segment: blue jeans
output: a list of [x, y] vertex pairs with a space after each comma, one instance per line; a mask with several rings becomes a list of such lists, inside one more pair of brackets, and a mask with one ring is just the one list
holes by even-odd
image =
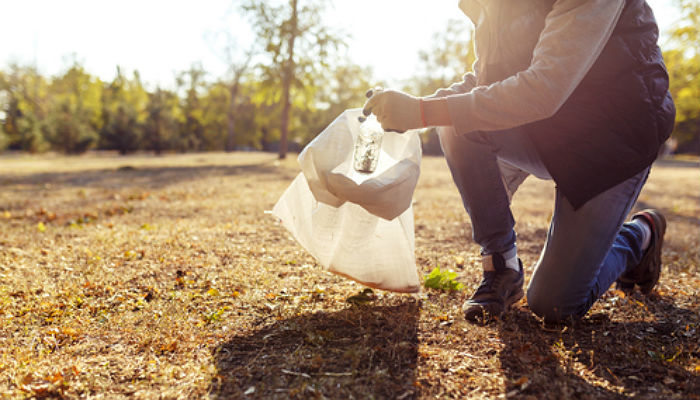
[[[598, 195], [576, 210], [557, 188], [554, 211], [545, 243], [527, 290], [527, 300], [532, 311], [547, 320], [561, 320], [566, 318], [583, 316], [600, 296], [629, 268], [636, 267], [644, 253], [641, 249], [642, 233], [636, 225], [624, 223], [649, 173], [648, 168], [637, 175]], [[465, 135], [456, 135], [453, 128], [445, 127], [438, 130], [442, 148], [472, 224], [473, 238], [481, 247], [483, 255], [508, 252], [516, 246], [515, 222], [510, 209], [510, 200], [521, 183], [531, 174], [542, 179], [552, 179], [528, 137], [517, 128], [499, 132], [475, 132]]]

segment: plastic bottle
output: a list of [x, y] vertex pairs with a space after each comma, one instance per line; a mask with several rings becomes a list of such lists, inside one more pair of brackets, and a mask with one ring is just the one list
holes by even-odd
[[354, 149], [354, 169], [359, 172], [364, 173], [371, 173], [375, 171], [377, 166], [384, 131], [374, 115], [367, 117], [358, 117], [360, 123], [359, 134]]

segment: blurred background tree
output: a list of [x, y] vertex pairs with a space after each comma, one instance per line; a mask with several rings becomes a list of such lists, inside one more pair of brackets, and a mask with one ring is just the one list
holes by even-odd
[[323, 0], [290, 0], [286, 1], [242, 0], [241, 9], [250, 19], [257, 41], [261, 43], [266, 59], [257, 65], [262, 79], [266, 84], [276, 87], [277, 91], [269, 91], [271, 96], [281, 103], [279, 159], [286, 157], [290, 127], [293, 133], [300, 123], [296, 118], [290, 121], [290, 116], [301, 117], [305, 112], [313, 111], [313, 105], [310, 100], [314, 98], [315, 91], [319, 89], [315, 82], [316, 78], [329, 66], [329, 59], [337, 49], [345, 43], [341, 34], [324, 25], [322, 13], [327, 2]]
[[0, 73], [0, 104], [3, 116], [1, 134], [0, 149], [5, 148], [30, 152], [39, 152], [47, 150], [49, 146], [45, 139], [43, 130], [47, 111], [48, 82], [32, 67], [21, 67], [17, 65], [10, 65], [9, 71]]
[[433, 36], [431, 48], [419, 51], [419, 60], [418, 69], [415, 79], [409, 83], [406, 89], [419, 95], [430, 95], [438, 89], [448, 87], [453, 83], [461, 81], [464, 74], [472, 69], [475, 58], [472, 29], [466, 19], [450, 19], [443, 30], [437, 31]]
[[184, 123], [184, 117], [180, 105], [180, 100], [175, 92], [166, 90], [157, 87], [154, 92], [148, 94], [148, 103], [146, 110], [148, 117], [143, 127], [143, 136], [142, 149], [154, 151], [158, 156], [164, 152], [175, 148], [178, 136], [178, 128]]
[[181, 106], [184, 117], [184, 121], [180, 129], [180, 136], [175, 148], [179, 151], [202, 151], [206, 145], [204, 141], [204, 134], [203, 111], [200, 97], [205, 89], [205, 83], [204, 79], [206, 74], [201, 65], [197, 64], [193, 64], [189, 69], [178, 74], [176, 79], [178, 90], [183, 93], [184, 97]]
[[[461, 82], [464, 74], [472, 69], [475, 57], [472, 29], [465, 19], [450, 19], [444, 30], [438, 31], [433, 35], [431, 48], [419, 51], [419, 60], [416, 77], [412, 80], [406, 83], [403, 89], [409, 92], [424, 96], [429, 95], [441, 88], [446, 88], [456, 82]], [[442, 151], [436, 129], [432, 128], [423, 131], [421, 137], [423, 145], [423, 153], [430, 155], [441, 155]]]
[[316, 85], [323, 89], [318, 91], [312, 101], [315, 105], [314, 111], [303, 114], [299, 121], [305, 129], [299, 129], [298, 139], [302, 145], [306, 145], [310, 141], [346, 109], [362, 107], [366, 99], [365, 92], [373, 85], [377, 83], [371, 81], [372, 73], [371, 69], [354, 64], [348, 58], [340, 58], [322, 74], [317, 77]]
[[142, 83], [138, 71], [134, 71], [132, 79], [126, 78], [118, 66], [115, 78], [109, 85], [105, 85], [102, 98], [102, 108], [103, 112], [102, 123], [102, 128], [100, 132], [100, 149], [118, 150], [120, 154], [126, 154], [140, 149], [143, 142], [143, 127], [149, 115], [147, 109], [149, 101], [149, 95]]
[[[254, 150], [275, 151], [284, 159], [288, 150], [299, 151], [345, 109], [361, 107], [365, 100], [364, 93], [370, 86], [387, 84], [375, 79], [370, 68], [356, 64], [345, 53], [348, 34], [330, 27], [324, 13], [329, 0], [232, 0], [232, 11], [238, 23], [250, 22], [252, 36], [248, 44], [233, 35], [230, 22], [207, 39], [228, 68], [222, 76], [212, 76], [197, 62], [186, 70], [175, 72], [172, 87], [148, 89], [136, 71], [127, 73], [118, 68], [113, 80], [106, 82], [88, 72], [75, 56], [68, 58], [65, 70], [54, 76], [43, 76], [36, 67], [13, 64], [0, 68], [0, 149], [31, 152], [55, 151], [65, 153], [80, 153], [91, 149], [117, 151], [122, 154], [137, 151], [165, 152]], [[672, 137], [678, 152], [700, 154], [700, 3], [696, 0], [673, 0], [672, 4], [678, 11], [678, 20], [671, 30], [662, 35], [662, 46], [670, 77], [670, 90], [677, 105], [677, 121]], [[474, 59], [471, 25], [463, 17], [437, 29], [430, 46], [416, 50], [419, 55], [414, 77], [392, 85], [416, 95], [427, 95], [462, 79], [462, 75], [471, 69]], [[425, 153], [440, 154], [439, 140], [432, 129], [423, 134]]]
[[53, 149], [69, 154], [82, 153], [97, 146], [99, 138], [98, 133], [102, 127], [102, 98], [103, 82], [98, 78], [91, 76], [77, 60], [73, 60], [72, 64], [64, 74], [52, 80], [48, 88], [48, 95], [46, 123], [43, 125], [45, 137]]
[[667, 66], [670, 78], [670, 91], [673, 97], [677, 111], [675, 128], [672, 137], [676, 140], [677, 152], [700, 154], [700, 3], [696, 0], [673, 0], [680, 13], [680, 17], [673, 29], [669, 34], [669, 38], [665, 46], [667, 50], [663, 53]]
[[[225, 151], [230, 152], [235, 150], [238, 145], [247, 141], [244, 139], [239, 141], [236, 136], [237, 128], [237, 123], [244, 103], [240, 97], [245, 95], [246, 80], [251, 78], [250, 73], [252, 61], [258, 50], [259, 43], [253, 43], [244, 51], [237, 38], [230, 32], [226, 30], [221, 30], [208, 35], [212, 43], [221, 43], [215, 50], [223, 61], [228, 67], [228, 78], [217, 82], [215, 86], [219, 94], [219, 99], [226, 100], [225, 112], [226, 118], [226, 128]], [[220, 91], [224, 89], [227, 91], [226, 95]], [[240, 116], [245, 118], [245, 114]]]

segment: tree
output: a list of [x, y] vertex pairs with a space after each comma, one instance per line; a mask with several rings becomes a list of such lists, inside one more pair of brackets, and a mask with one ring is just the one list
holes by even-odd
[[[200, 98], [200, 106], [203, 112], [201, 121], [203, 126], [202, 145], [203, 150], [228, 150], [229, 141], [236, 138], [229, 135], [235, 132], [235, 127], [229, 126], [233, 118], [230, 114], [232, 109], [231, 102], [230, 86], [228, 80], [219, 80], [208, 85]], [[235, 142], [230, 145], [235, 148]]]
[[9, 139], [5, 131], [5, 123], [7, 119], [7, 115], [6, 110], [10, 107], [8, 106], [9, 98], [9, 94], [6, 88], [7, 87], [5, 74], [0, 70], [0, 151], [4, 151], [9, 141]]
[[[210, 42], [219, 43], [223, 41], [223, 43], [219, 48], [215, 50], [222, 60], [228, 67], [229, 80], [226, 85], [228, 93], [227, 99], [226, 116], [226, 130], [227, 134], [225, 144], [225, 151], [230, 152], [235, 150], [236, 146], [236, 120], [241, 107], [241, 102], [239, 98], [244, 79], [248, 73], [253, 59], [256, 53], [256, 47], [254, 43], [244, 51], [236, 38], [230, 31], [222, 30], [214, 34], [210, 35]], [[219, 82], [209, 90], [218, 90], [218, 85], [224, 82]]]
[[44, 130], [47, 111], [47, 102], [48, 82], [32, 67], [23, 67], [11, 64], [9, 73], [0, 74], [0, 113], [2, 113], [0, 133], [0, 148], [36, 152], [45, 151], [48, 147], [48, 143], [44, 140]]
[[428, 95], [437, 89], [447, 87], [453, 83], [461, 81], [462, 77], [466, 72], [471, 71], [475, 58], [473, 38], [469, 25], [462, 19], [458, 20], [454, 19], [448, 21], [444, 29], [437, 32], [433, 35], [433, 47], [419, 52], [419, 73], [410, 86], [410, 90], [419, 95]]
[[140, 75], [135, 71], [132, 79], [128, 79], [122, 72], [121, 68], [117, 67], [117, 73], [113, 81], [105, 87], [104, 94], [102, 98], [103, 116], [103, 126], [101, 132], [101, 147], [105, 149], [118, 150], [121, 155], [138, 150], [141, 146], [143, 136], [142, 127], [148, 117], [147, 108], [149, 97], [140, 79]]
[[176, 79], [177, 85], [180, 90], [184, 90], [184, 98], [181, 106], [184, 116], [184, 122], [181, 126], [180, 132], [181, 136], [178, 145], [180, 151], [195, 150], [197, 151], [202, 150], [204, 129], [202, 118], [204, 112], [201, 106], [200, 98], [200, 94], [204, 89], [204, 78], [206, 74], [201, 65], [195, 63], [187, 70], [180, 73]]
[[310, 141], [346, 109], [362, 107], [366, 99], [365, 94], [367, 88], [371, 86], [371, 69], [359, 66], [346, 59], [336, 64], [318, 81], [316, 86], [323, 88], [316, 93], [315, 110], [303, 113], [301, 120], [302, 124], [308, 128], [305, 135], [300, 135], [303, 146]]
[[148, 118], [144, 126], [144, 131], [143, 145], [145, 149], [152, 150], [159, 156], [165, 150], [173, 149], [175, 139], [178, 134], [178, 127], [184, 120], [179, 104], [180, 102], [176, 93], [158, 88], [153, 93], [149, 93], [149, 101], [147, 107]]
[[674, 4], [678, 7], [681, 16], [670, 34], [664, 55], [670, 79], [670, 91], [672, 95], [677, 109], [676, 120], [673, 137], [678, 143], [678, 152], [685, 152], [700, 153], [700, 51], [697, 46], [700, 41], [700, 4], [695, 0], [675, 0]]
[[281, 117], [279, 159], [286, 158], [290, 121], [290, 117], [299, 89], [307, 89], [315, 87], [313, 78], [320, 69], [327, 68], [329, 53], [344, 43], [340, 35], [323, 25], [321, 17], [325, 4], [324, 0], [290, 0], [286, 1], [242, 0], [241, 9], [249, 15], [256, 37], [268, 58], [267, 62], [258, 64], [265, 82], [272, 82], [279, 87], [282, 110]]
[[83, 66], [74, 59], [72, 64], [64, 74], [54, 79], [48, 87], [48, 114], [45, 126], [45, 136], [51, 144], [53, 149], [66, 153], [82, 153], [95, 146], [99, 138], [98, 133], [102, 124], [102, 105], [101, 101], [103, 85], [102, 81], [86, 72]]
[[234, 62], [231, 58], [230, 62], [229, 60], [231, 79], [229, 86], [230, 103], [227, 109], [227, 130], [228, 134], [225, 148], [227, 152], [235, 151], [235, 128], [236, 116], [239, 110], [239, 94], [241, 90], [241, 80], [248, 69], [254, 52], [250, 51], [245, 54], [243, 61], [239, 63]]

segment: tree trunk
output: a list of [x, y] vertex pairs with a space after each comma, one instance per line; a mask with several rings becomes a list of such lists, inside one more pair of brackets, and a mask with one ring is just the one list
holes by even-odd
[[162, 125], [161, 121], [160, 112], [155, 116], [155, 120], [154, 145], [154, 151], [155, 155], [160, 156], [162, 153], [162, 146], [161, 133]]
[[226, 148], [225, 146], [227, 152], [231, 152], [235, 150], [235, 123], [236, 101], [239, 84], [239, 78], [240, 77], [236, 76], [232, 85], [230, 89], [230, 100], [231, 104], [228, 110], [227, 121], [227, 128], [228, 133], [227, 137]]
[[291, 108], [291, 100], [290, 91], [295, 67], [294, 64], [294, 45], [297, 34], [297, 0], [291, 0], [292, 13], [291, 22], [291, 30], [288, 40], [288, 58], [284, 69], [283, 86], [283, 107], [281, 132], [279, 154], [279, 159], [286, 159], [289, 117]]

